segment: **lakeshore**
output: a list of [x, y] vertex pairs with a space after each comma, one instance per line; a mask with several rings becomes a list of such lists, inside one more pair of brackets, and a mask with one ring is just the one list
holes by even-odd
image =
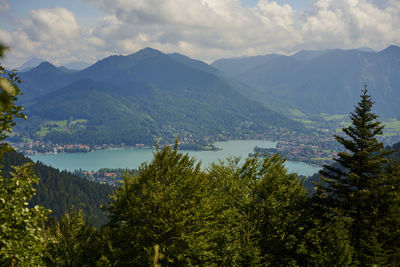
[[[73, 171], [81, 169], [81, 170], [96, 171], [102, 168], [120, 168], [137, 169], [142, 163], [151, 161], [153, 156], [154, 148], [127, 148], [115, 150], [98, 150], [93, 152], [81, 153], [44, 154], [32, 155], [28, 156], [35, 161], [40, 161], [46, 164], [62, 170]], [[242, 160], [248, 157], [249, 154], [253, 152], [254, 147], [272, 148], [276, 146], [276, 142], [261, 140], [237, 140], [233, 141], [215, 142], [214, 145], [222, 150], [210, 151], [183, 151], [201, 162], [202, 168], [206, 169], [212, 162], [223, 161], [230, 157], [240, 157]], [[300, 175], [309, 176], [319, 171], [319, 167], [301, 162], [288, 161], [284, 164], [290, 172], [294, 172]]]

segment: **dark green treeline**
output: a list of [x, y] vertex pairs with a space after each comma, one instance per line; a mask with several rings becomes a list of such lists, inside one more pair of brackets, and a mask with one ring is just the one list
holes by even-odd
[[[113, 192], [113, 188], [110, 186], [89, 181], [81, 178], [66, 171], [61, 171], [55, 168], [46, 165], [40, 162], [33, 163], [33, 170], [40, 179], [40, 183], [35, 186], [37, 193], [30, 202], [30, 206], [39, 205], [44, 206], [52, 211], [51, 215], [59, 219], [64, 213], [72, 208], [81, 209], [86, 215], [88, 220], [98, 227], [108, 221], [107, 218], [100, 208], [101, 205], [106, 205], [109, 201], [108, 195]], [[4, 155], [1, 164], [2, 172], [6, 178], [13, 170], [13, 166], [19, 166], [28, 163], [32, 163], [30, 159], [19, 153], [11, 151]]]

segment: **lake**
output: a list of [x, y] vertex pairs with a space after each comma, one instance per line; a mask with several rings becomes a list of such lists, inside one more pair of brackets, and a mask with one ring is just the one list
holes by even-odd
[[[107, 150], [102, 150], [86, 153], [72, 153], [50, 154], [30, 155], [29, 157], [34, 161], [40, 161], [46, 164], [62, 170], [74, 171], [78, 169], [95, 171], [101, 168], [125, 168], [134, 169], [139, 167], [142, 162], [151, 162], [154, 150], [150, 149], [133, 148], [131, 149]], [[181, 151], [201, 161], [203, 168], [207, 167], [210, 163], [220, 160], [224, 160], [229, 157], [239, 157], [243, 160], [252, 152], [255, 146], [266, 148], [272, 148], [276, 146], [276, 142], [261, 140], [233, 140], [235, 141], [215, 142], [214, 145], [223, 150], [213, 151]], [[284, 164], [289, 171], [302, 175], [309, 176], [319, 171], [320, 167], [300, 162], [288, 161]]]

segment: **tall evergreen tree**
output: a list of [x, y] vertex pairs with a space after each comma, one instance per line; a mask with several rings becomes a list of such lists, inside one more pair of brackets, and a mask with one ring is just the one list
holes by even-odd
[[398, 177], [387, 172], [389, 160], [386, 156], [392, 152], [385, 151], [383, 143], [379, 142], [376, 137], [382, 134], [383, 124], [376, 120], [378, 116], [372, 112], [373, 103], [365, 85], [361, 98], [350, 117], [352, 124], [348, 127], [344, 128], [343, 131], [347, 137], [336, 135], [336, 140], [343, 145], [346, 150], [339, 153], [335, 165], [325, 166], [321, 173], [321, 182], [317, 187], [315, 198], [318, 207], [322, 207], [328, 219], [337, 216], [350, 222], [349, 228], [351, 237], [351, 243], [355, 250], [354, 264], [368, 265], [374, 263], [383, 263], [387, 257], [385, 253], [385, 239], [383, 234], [385, 226], [382, 222], [390, 215], [388, 211], [393, 209], [388, 206], [397, 206], [398, 203], [387, 198], [394, 199], [393, 194], [399, 193]]

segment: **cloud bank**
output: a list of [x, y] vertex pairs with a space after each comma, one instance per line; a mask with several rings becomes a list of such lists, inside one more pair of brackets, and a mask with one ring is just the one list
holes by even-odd
[[[91, 62], [111, 54], [129, 54], [147, 46], [159, 49], [166, 53], [177, 52], [206, 61], [211, 61], [218, 58], [273, 53], [291, 53], [303, 49], [350, 48], [365, 46], [381, 49], [391, 44], [400, 44], [400, 0], [314, 0], [305, 11], [297, 11], [289, 5], [280, 5], [273, 1], [259, 0], [256, 6], [244, 7], [239, 0], [137, 0], [133, 1], [119, 0], [85, 0], [88, 4], [102, 11], [103, 15], [89, 27], [80, 26], [73, 12], [64, 8], [42, 9], [32, 10], [28, 18], [20, 21], [16, 28], [10, 31], [0, 29], [0, 40], [13, 48], [7, 60], [10, 64], [17, 66], [30, 57], [37, 56], [51, 61], [59, 65], [78, 60]], [[8, 10], [7, 1], [0, 0], [0, 10]]]

